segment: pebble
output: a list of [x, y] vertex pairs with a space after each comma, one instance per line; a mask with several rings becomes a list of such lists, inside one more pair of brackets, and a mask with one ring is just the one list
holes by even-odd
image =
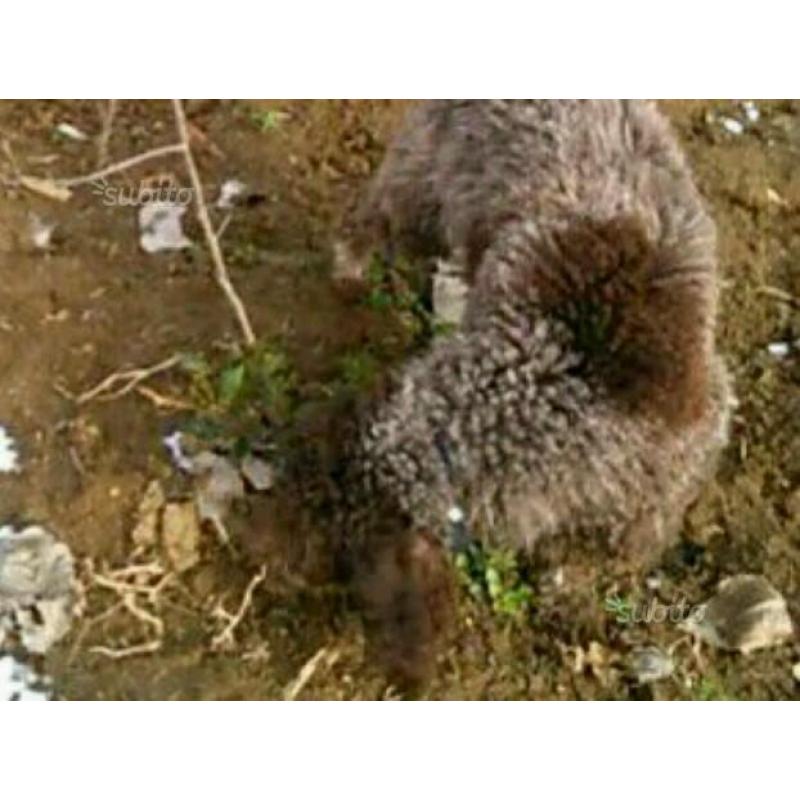
[[741, 135], [744, 131], [744, 125], [740, 121], [730, 117], [722, 117], [719, 122], [725, 130], [732, 135]]
[[781, 359], [787, 357], [790, 351], [790, 346], [788, 342], [775, 342], [768, 344], [767, 349], [769, 354], [774, 357]]
[[760, 120], [760, 112], [759, 110], [753, 101], [746, 101], [742, 103], [742, 107], [748, 122], [754, 124]]
[[669, 678], [674, 672], [674, 663], [671, 657], [656, 646], [649, 646], [636, 649], [631, 656], [631, 675], [641, 684], [646, 684]]
[[249, 454], [242, 459], [241, 466], [241, 473], [250, 486], [256, 491], [267, 491], [273, 487], [275, 480], [274, 470], [267, 462]]

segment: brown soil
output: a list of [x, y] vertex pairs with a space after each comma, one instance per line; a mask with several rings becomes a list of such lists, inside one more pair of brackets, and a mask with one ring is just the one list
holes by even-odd
[[[800, 652], [794, 643], [745, 657], [677, 647], [678, 677], [642, 690], [625, 677], [625, 660], [637, 643], [674, 644], [681, 636], [671, 624], [620, 624], [604, 605], [616, 593], [640, 604], [657, 595], [663, 602], [704, 600], [722, 577], [740, 572], [763, 573], [785, 594], [795, 615], [800, 605], [800, 357], [776, 358], [767, 353], [768, 343], [800, 339], [800, 103], [760, 101], [761, 119], [739, 136], [726, 133], [710, 113], [737, 114], [731, 101], [665, 102], [718, 222], [724, 283], [720, 344], [734, 375], [740, 406], [719, 474], [687, 517], [682, 541], [659, 564], [660, 587], [648, 590], [642, 575], [631, 575], [579, 553], [570, 557], [563, 588], [549, 591], [535, 561], [530, 564], [535, 610], [523, 620], [507, 620], [464, 594], [458, 631], [427, 694], [433, 699], [798, 697], [791, 669]], [[233, 347], [237, 333], [224, 300], [208, 277], [208, 259], [201, 246], [176, 254], [147, 255], [139, 249], [134, 210], [105, 204], [86, 187], [62, 204], [4, 182], [0, 185], [0, 421], [19, 441], [24, 469], [19, 476], [0, 476], [0, 519], [44, 522], [68, 542], [79, 559], [119, 566], [130, 562], [136, 508], [148, 481], [159, 476], [171, 492], [181, 493], [160, 440], [187, 415], [161, 409], [135, 392], [113, 402], [78, 405], [70, 398], [115, 371], [159, 362], [177, 352], [201, 353], [218, 362]], [[235, 211], [222, 243], [259, 336], [283, 342], [305, 387], [328, 381], [342, 355], [375, 347], [391, 361], [408, 345], [393, 315], [337, 298], [327, 277], [331, 225], [376, 165], [405, 104], [389, 101], [202, 102], [188, 104], [201, 171], [212, 197], [223, 181], [236, 176], [247, 183], [252, 201]], [[254, 567], [231, 557], [208, 535], [201, 562], [164, 599], [165, 639], [159, 652], [116, 662], [90, 651], [93, 644], [133, 644], [147, 635], [140, 622], [119, 613], [90, 625], [115, 599], [96, 587], [88, 593], [85, 613], [68, 640], [45, 659], [60, 695], [69, 698], [277, 698], [322, 645], [337, 655], [321, 662], [300, 696], [318, 698], [381, 698], [393, 692], [366, 658], [358, 618], [335, 588], [286, 590], [288, 584], [260, 586], [231, 653], [213, 653], [208, 645], [216, 628], [210, 610], [219, 598], [233, 611]], [[99, 132], [102, 105], [94, 102], [7, 102], [0, 105], [0, 134], [23, 173], [58, 176], [86, 174], [95, 168], [96, 144], [54, 137], [56, 125], [67, 121], [94, 137]], [[112, 161], [174, 140], [170, 107], [161, 102], [124, 102], [111, 139]], [[174, 155], [111, 178], [118, 186], [164, 173], [187, 186], [182, 164]], [[35, 250], [27, 234], [31, 213], [58, 225], [50, 251]], [[147, 385], [171, 397], [187, 397], [187, 378], [172, 373], [151, 379]], [[189, 221], [186, 232], [199, 244], [201, 232]], [[12, 176], [11, 162], [3, 157], [0, 175]], [[591, 662], [574, 669], [582, 647]]]

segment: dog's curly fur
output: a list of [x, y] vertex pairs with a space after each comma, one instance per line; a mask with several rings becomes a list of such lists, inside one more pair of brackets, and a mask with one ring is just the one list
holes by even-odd
[[415, 106], [348, 226], [337, 256], [340, 273], [357, 274], [375, 250], [420, 261], [436, 256], [459, 264], [471, 286], [464, 323], [456, 335], [435, 340], [429, 351], [404, 367], [387, 399], [362, 419], [346, 443], [337, 479], [335, 523], [377, 634], [375, 642], [400, 678], [422, 678], [446, 619], [448, 570], [437, 537], [454, 505], [464, 510], [472, 534], [526, 548], [543, 536], [585, 529], [605, 530], [627, 554], [657, 554], [675, 533], [726, 440], [731, 396], [726, 371], [715, 352], [714, 332], [718, 287], [714, 228], [667, 122], [651, 103], [632, 101], [431, 101]]

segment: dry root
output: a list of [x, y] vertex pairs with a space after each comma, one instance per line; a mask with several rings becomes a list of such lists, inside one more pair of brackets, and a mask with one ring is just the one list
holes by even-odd
[[238, 610], [233, 614], [228, 613], [220, 601], [212, 613], [216, 617], [225, 621], [224, 628], [212, 638], [211, 649], [217, 652], [232, 650], [236, 644], [234, 633], [243, 620], [246, 614], [252, 605], [254, 590], [266, 579], [266, 566], [263, 566], [251, 580], [246, 588]]

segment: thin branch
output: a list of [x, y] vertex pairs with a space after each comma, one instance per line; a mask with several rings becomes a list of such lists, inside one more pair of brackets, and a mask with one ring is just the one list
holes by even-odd
[[197, 217], [203, 231], [214, 265], [214, 277], [227, 299], [233, 310], [247, 346], [255, 345], [256, 339], [247, 312], [230, 279], [219, 242], [210, 219], [198, 170], [191, 149], [189, 140], [190, 136], [182, 100], [173, 100], [174, 114], [184, 156], [194, 192]]
[[294, 701], [299, 695], [312, 678], [323, 661], [328, 668], [332, 667], [338, 659], [340, 654], [338, 650], [331, 651], [328, 647], [322, 647], [305, 663], [295, 678], [284, 690], [283, 698], [287, 701]]
[[171, 144], [153, 149], [116, 163], [87, 175], [64, 179], [59, 179], [55, 182], [60, 186], [69, 188], [90, 183], [118, 172], [131, 168], [147, 161], [165, 156], [183, 152], [184, 144]]
[[217, 651], [227, 650], [233, 647], [235, 643], [234, 632], [241, 622], [252, 605], [253, 594], [258, 585], [266, 579], [266, 567], [262, 567], [253, 577], [246, 588], [240, 605], [236, 613], [231, 615], [220, 606], [220, 610], [227, 619], [225, 627], [213, 639], [211, 645], [212, 650]]
[[101, 132], [98, 137], [97, 144], [98, 153], [97, 164], [98, 169], [102, 169], [108, 160], [108, 154], [109, 144], [113, 128], [113, 124], [119, 101], [115, 99], [109, 99], [103, 115], [102, 127]]
[[[138, 368], [111, 374], [90, 390], [85, 391], [76, 398], [76, 402], [80, 405], [96, 399], [100, 399], [106, 401], [116, 399], [123, 396], [136, 388], [139, 384], [153, 376], [171, 369], [180, 362], [182, 357], [179, 353], [153, 366], [142, 368]], [[119, 388], [115, 388], [119, 383], [123, 385]]]

